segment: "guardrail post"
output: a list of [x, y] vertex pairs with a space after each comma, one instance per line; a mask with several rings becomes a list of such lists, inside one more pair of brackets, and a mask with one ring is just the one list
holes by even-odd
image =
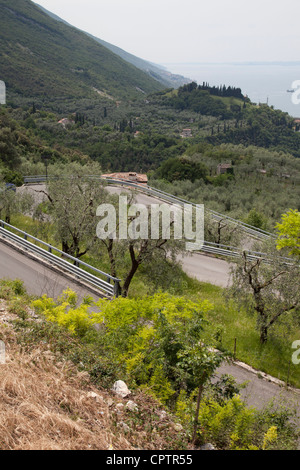
[[119, 281], [115, 281], [114, 286], [114, 295], [117, 299], [120, 295], [120, 283]]

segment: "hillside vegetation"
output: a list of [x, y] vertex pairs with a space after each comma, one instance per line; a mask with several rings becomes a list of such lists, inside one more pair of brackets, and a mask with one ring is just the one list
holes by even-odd
[[[140, 391], [125, 399], [112, 392], [109, 387], [102, 386], [89, 373], [76, 363], [75, 357], [84, 357], [94, 366], [94, 375], [99, 364], [90, 351], [67, 331], [44, 322], [42, 318], [38, 318], [30, 307], [31, 301], [25, 294], [19, 282], [6, 283], [0, 282], [0, 340], [4, 342], [6, 347], [6, 363], [0, 365], [0, 450], [134, 450], [138, 448], [146, 450], [188, 448], [188, 440], [182, 428], [175, 428], [178, 420], [170, 414], [154, 399]], [[135, 405], [135, 410], [127, 406], [129, 400]]]
[[[205, 239], [214, 243], [251, 248], [277, 256], [272, 263], [236, 258], [234, 289], [223, 289], [191, 279], [183, 271], [178, 259], [183, 250], [178, 240], [103, 240], [96, 236], [96, 207], [108, 201], [118, 209], [118, 197], [108, 195], [98, 180], [85, 176], [124, 171], [147, 173], [150, 185], [265, 230], [276, 232], [276, 224], [288, 209], [300, 209], [300, 135], [290, 115], [266, 105], [257, 106], [244, 96], [240, 88], [191, 83], [176, 89], [169, 89], [83, 33], [44, 12], [28, 0], [1, 1], [1, 79], [7, 82], [8, 104], [0, 109], [0, 218], [121, 280], [118, 299], [95, 302], [87, 297], [80, 305], [75, 292], [67, 291], [58, 299], [43, 297], [32, 302], [19, 281], [0, 281], [0, 296], [7, 321], [4, 328], [0, 323], [0, 337], [8, 346], [8, 362], [1, 371], [0, 389], [1, 425], [5, 430], [0, 444], [4, 449], [50, 448], [183, 449], [211, 442], [219, 449], [294, 449], [298, 433], [290, 422], [291, 410], [267, 408], [262, 411], [250, 410], [239, 397], [240, 388], [230, 376], [212, 384], [218, 365], [232, 356], [293, 386], [300, 386], [299, 367], [291, 363], [291, 344], [299, 338], [298, 260], [283, 271], [276, 246], [256, 245], [222, 217], [217, 222], [206, 210]], [[111, 386], [118, 379], [125, 380], [132, 390], [135, 405], [133, 414], [129, 413], [124, 402], [111, 398]], [[22, 187], [25, 175], [42, 175], [53, 176], [40, 191], [13, 188], [8, 182]], [[262, 339], [261, 327], [267, 331]]]
[[27, 0], [17, 0], [13, 3], [7, 0], [0, 0], [1, 14], [1, 27], [0, 34], [1, 48], [0, 52], [1, 68], [1, 79], [6, 82], [8, 92], [29, 97], [38, 97], [42, 100], [86, 97], [91, 97], [96, 101], [97, 93], [93, 88], [110, 95], [116, 100], [141, 97], [145, 93], [153, 92], [162, 88], [160, 83], [114, 54], [106, 48], [75, 28], [54, 20], [31, 1]]
[[[90, 37], [104, 46], [115, 54], [119, 56], [127, 62], [144, 71], [153, 78], [157, 80], [161, 83], [166, 87], [171, 87], [177, 88], [182, 85], [189, 82], [190, 80], [182, 76], [170, 73], [162, 67], [142, 59], [133, 55], [118, 47], [107, 42], [88, 33], [85, 33]], [[39, 8], [47, 14], [54, 19], [70, 26], [70, 24], [65, 21], [61, 18], [47, 10], [39, 5]]]
[[[200, 408], [201, 424], [196, 442], [191, 442], [195, 408], [195, 386], [198, 368], [185, 355], [197, 350], [188, 346], [188, 341], [200, 334], [205, 324], [202, 317], [196, 318], [193, 304], [189, 302], [185, 310], [183, 299], [166, 295], [167, 302], [164, 308], [157, 304], [160, 296], [146, 298], [146, 305], [141, 309], [141, 301], [123, 299], [104, 303], [107, 333], [91, 326], [99, 313], [87, 314], [86, 303], [77, 307], [75, 293], [67, 292], [57, 303], [46, 297], [34, 301], [36, 311], [32, 311], [32, 304], [20, 282], [0, 281], [0, 340], [6, 344], [6, 363], [0, 367], [0, 423], [1, 427], [0, 446], [2, 450], [198, 450], [202, 444], [211, 443], [219, 450], [291, 450], [297, 447], [297, 428], [291, 420], [294, 412], [271, 404], [260, 411], [246, 406], [238, 395], [240, 389], [231, 376], [223, 376], [213, 385], [207, 384]], [[131, 395], [123, 398], [110, 391], [114, 380], [126, 377], [130, 381]], [[201, 360], [202, 367], [207, 368], [212, 357], [204, 356]], [[199, 312], [210, 308], [208, 303], [202, 303]], [[154, 319], [152, 329], [145, 321], [150, 318]], [[136, 328], [128, 328], [130, 320]], [[126, 315], [120, 314], [125, 306]], [[182, 375], [179, 383], [176, 374]], [[64, 310], [71, 306], [67, 315]]]

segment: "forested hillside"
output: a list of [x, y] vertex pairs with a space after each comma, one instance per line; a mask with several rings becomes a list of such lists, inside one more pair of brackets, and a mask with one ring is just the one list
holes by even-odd
[[[86, 33], [90, 37], [104, 46], [115, 54], [119, 56], [127, 62], [144, 71], [153, 78], [157, 80], [161, 83], [166, 87], [171, 87], [177, 88], [191, 81], [191, 80], [180, 75], [172, 74], [167, 70], [162, 67], [142, 59], [131, 54], [120, 48], [90, 34]], [[64, 23], [70, 26], [67, 22], [62, 19], [39, 5], [39, 8], [51, 17], [56, 20]]]
[[91, 97], [96, 100], [98, 92], [111, 95], [114, 100], [142, 97], [143, 93], [147, 93], [164, 88], [159, 82], [151, 78], [145, 73], [125, 61], [77, 29], [57, 21], [51, 18], [32, 2], [28, 0], [17, 0], [13, 2], [6, 0], [0, 0], [1, 16], [0, 40], [1, 44], [0, 57], [1, 66], [0, 70], [1, 78], [6, 82], [9, 100], [12, 93], [33, 98], [38, 97], [45, 102], [57, 98], [64, 99], [68, 98]]
[[[43, 11], [30, 0], [0, 0], [0, 79], [6, 82], [8, 103], [0, 107], [0, 217], [2, 225], [35, 241], [39, 248], [43, 240], [53, 255], [59, 247], [67, 283], [67, 255], [73, 272], [73, 263], [90, 273], [92, 267], [107, 281], [113, 277], [116, 287], [110, 298], [80, 297], [68, 288], [56, 298], [42, 268], [38, 272], [42, 298], [29, 297], [21, 280], [0, 280], [0, 364], [7, 346], [7, 362], [1, 364], [0, 389], [0, 448], [7, 449], [174, 449], [201, 449], [203, 444], [219, 450], [296, 449], [300, 436], [291, 402], [279, 407], [257, 394], [262, 410], [250, 409], [240, 396], [245, 384], [239, 385], [232, 376], [219, 374], [219, 367], [236, 360], [252, 366], [260, 379], [265, 373], [291, 386], [300, 386], [299, 365], [291, 360], [291, 345], [298, 344], [300, 332], [299, 256], [300, 188], [300, 134], [292, 116], [268, 106], [253, 104], [238, 87], [194, 82], [166, 89], [155, 72], [136, 68], [91, 37]], [[149, 185], [190, 201], [205, 205], [205, 241], [224, 248], [221, 256], [203, 258], [198, 252], [190, 266], [184, 240], [169, 239], [162, 227], [157, 238], [120, 236], [120, 223], [106, 233], [107, 238], [99, 236], [99, 207], [111, 203], [117, 215], [121, 213], [119, 194], [110, 194], [101, 173], [122, 171], [147, 173]], [[249, 236], [255, 232], [227, 216], [270, 233], [266, 240]], [[43, 184], [23, 186], [25, 175], [42, 175]], [[16, 275], [11, 262], [2, 261], [3, 276]], [[115, 396], [120, 380], [126, 386], [126, 395]], [[203, 271], [212, 273], [211, 284], [203, 281]], [[139, 205], [135, 216], [127, 218], [136, 229]], [[247, 397], [257, 389], [251, 377]], [[174, 220], [168, 219], [168, 232], [175, 232]], [[196, 265], [198, 279], [190, 275]], [[26, 277], [28, 271], [20, 269], [20, 276]], [[2, 229], [2, 236], [9, 241], [8, 233]], [[257, 251], [250, 257], [244, 249]]]
[[[271, 230], [281, 213], [291, 207], [298, 207], [299, 160], [294, 158], [300, 156], [300, 133], [296, 131], [293, 120], [288, 114], [265, 105], [257, 106], [244, 96], [241, 89], [230, 86], [190, 83], [176, 89], [163, 89], [162, 85], [120, 58], [85, 34], [47, 14], [28, 0], [18, 0], [12, 5], [6, 0], [0, 0], [3, 12], [0, 35], [3, 46], [1, 50], [1, 78], [6, 81], [8, 93], [8, 107], [2, 109], [0, 117], [0, 168], [7, 182], [21, 182], [24, 174], [45, 172], [45, 161], [50, 170], [57, 165], [75, 161], [84, 164], [94, 162], [105, 172], [122, 171], [134, 171], [148, 173], [151, 183], [197, 202], [203, 202], [210, 208], [251, 222], [254, 208], [262, 217], [256, 223]], [[230, 174], [218, 174], [218, 164], [226, 164], [231, 167]], [[276, 208], [273, 196], [275, 186], [277, 191]]]

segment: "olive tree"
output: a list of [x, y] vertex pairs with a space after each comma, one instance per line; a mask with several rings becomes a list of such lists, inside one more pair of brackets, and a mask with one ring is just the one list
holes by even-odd
[[33, 199], [32, 195], [15, 191], [13, 189], [6, 187], [5, 183], [0, 183], [0, 219], [5, 219], [6, 223], [10, 224], [12, 215], [19, 213], [27, 213], [31, 208], [33, 204]]
[[45, 190], [39, 190], [39, 192], [44, 194], [48, 203], [48, 214], [54, 225], [55, 229], [55, 236], [62, 246], [62, 250], [66, 253], [77, 258], [81, 257], [88, 252], [95, 241], [96, 237], [96, 211], [98, 206], [110, 200], [110, 196], [105, 187], [105, 182], [97, 178], [93, 178], [86, 176], [90, 173], [89, 169], [76, 164], [72, 164], [67, 167], [67, 171], [58, 178], [53, 178], [48, 181]]
[[259, 332], [261, 345], [267, 342], [269, 330], [281, 317], [290, 313], [300, 315], [300, 292], [299, 288], [300, 278], [300, 265], [293, 260], [280, 257], [273, 246], [267, 248], [267, 256], [256, 259], [249, 259], [247, 252], [243, 252], [232, 271], [232, 286], [230, 290], [234, 298], [235, 298], [257, 314], [257, 327]]
[[[134, 193], [129, 193], [129, 201], [127, 198], [128, 194], [127, 192], [125, 213], [126, 225], [125, 235], [121, 236], [121, 230], [119, 213], [120, 205], [115, 203], [115, 210], [116, 222], [110, 231], [106, 223], [106, 219], [102, 219], [101, 224], [101, 235], [98, 233], [99, 242], [94, 245], [94, 251], [96, 255], [103, 247], [108, 255], [110, 266], [110, 273], [113, 277], [122, 278], [123, 282], [120, 287], [121, 293], [124, 297], [128, 296], [129, 289], [133, 279], [141, 266], [146, 266], [148, 277], [157, 278], [166, 273], [166, 268], [175, 269], [179, 266], [178, 255], [185, 251], [185, 246], [183, 240], [174, 238], [174, 219], [169, 218], [163, 229], [162, 218], [162, 214], [160, 214], [159, 227], [155, 237], [152, 236], [151, 227], [151, 215], [146, 206], [137, 205], [138, 210], [134, 215], [130, 216], [130, 210], [135, 206], [131, 205], [135, 197]], [[141, 222], [141, 211], [144, 211], [144, 217]], [[141, 234], [143, 222], [145, 231]], [[102, 230], [106, 227], [105, 232]]]
[[239, 225], [230, 222], [225, 218], [220, 217], [219, 219], [214, 218], [211, 214], [207, 211], [205, 215], [205, 239], [206, 241], [214, 243], [218, 245], [222, 245], [239, 246], [241, 242], [242, 238], [241, 231]]

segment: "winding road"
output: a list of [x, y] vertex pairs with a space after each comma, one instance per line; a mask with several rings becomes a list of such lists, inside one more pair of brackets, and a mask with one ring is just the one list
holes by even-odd
[[[22, 279], [27, 289], [30, 294], [39, 296], [43, 294], [56, 298], [68, 287], [76, 291], [81, 298], [92, 293], [68, 279], [62, 274], [57, 273], [36, 261], [25, 256], [19, 252], [3, 243], [0, 237], [0, 278]], [[238, 383], [248, 382], [246, 388], [242, 391], [241, 395], [250, 406], [261, 408], [273, 399], [278, 403], [282, 402], [286, 405], [297, 409], [297, 414], [300, 418], [299, 391], [284, 388], [273, 381], [268, 380], [240, 365], [234, 364], [223, 364], [218, 371], [218, 375], [225, 373], [230, 374], [235, 377]], [[192, 253], [181, 258], [183, 269], [190, 276], [203, 282], [207, 282], [224, 287], [228, 285], [229, 280], [230, 266], [228, 262], [201, 254]], [[153, 202], [158, 203], [156, 199], [140, 193], [137, 198], [138, 203], [148, 204]], [[124, 192], [123, 189], [110, 187], [108, 191], [116, 193]], [[25, 187], [22, 191], [32, 191], [32, 187]], [[36, 184], [33, 189], [43, 189], [41, 184], [39, 188]]]

